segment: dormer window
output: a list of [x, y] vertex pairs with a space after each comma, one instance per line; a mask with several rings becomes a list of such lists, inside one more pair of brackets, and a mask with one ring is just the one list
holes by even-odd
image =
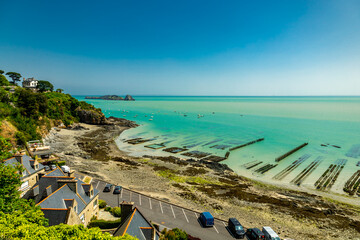
[[77, 214], [77, 206], [74, 206], [74, 210]]
[[92, 197], [94, 193], [94, 191], [92, 189], [90, 192], [90, 197]]
[[39, 167], [37, 163], [35, 166], [35, 170], [38, 170]]

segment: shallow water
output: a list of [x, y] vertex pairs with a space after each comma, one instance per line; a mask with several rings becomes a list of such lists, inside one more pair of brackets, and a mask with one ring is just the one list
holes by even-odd
[[[331, 190], [341, 193], [344, 183], [356, 170], [360, 170], [356, 165], [360, 158], [357, 153], [356, 147], [350, 150], [353, 146], [360, 143], [360, 97], [135, 97], [136, 101], [131, 102], [125, 101], [87, 100], [86, 101], [102, 109], [107, 117], [112, 116], [124, 118], [138, 122], [142, 126], [124, 132], [117, 141], [121, 149], [130, 152], [134, 155], [140, 156], [144, 154], [169, 155], [160, 149], [150, 149], [143, 146], [164, 142], [167, 147], [181, 147], [186, 146], [191, 150], [196, 150], [222, 156], [231, 148], [256, 139], [264, 137], [264, 141], [232, 151], [228, 159], [222, 162], [227, 164], [237, 173], [253, 178], [259, 178], [268, 182], [287, 184], [319, 156], [323, 156], [323, 160], [320, 164], [303, 182], [302, 187], [314, 188], [314, 183], [329, 166], [340, 158], [348, 160]], [[259, 174], [254, 171], [267, 163], [276, 164], [275, 158], [305, 142], [309, 142], [307, 146], [281, 161], [276, 167], [263, 174]], [[273, 177], [300, 157], [306, 154], [310, 154], [308, 158], [281, 180], [275, 180]], [[148, 139], [156, 138], [156, 140], [137, 145], [131, 145], [122, 141], [137, 137]], [[261, 161], [262, 163], [250, 169], [246, 169], [243, 165], [252, 161]], [[76, 96], [79, 100], [86, 100], [82, 96]], [[325, 146], [320, 144], [331, 144]], [[330, 146], [335, 145], [342, 148]], [[180, 157], [185, 156], [175, 154]]]

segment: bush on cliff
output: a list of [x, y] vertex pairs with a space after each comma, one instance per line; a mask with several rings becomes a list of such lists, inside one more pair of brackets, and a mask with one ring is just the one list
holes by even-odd
[[40, 139], [43, 132], [50, 129], [52, 122], [62, 122], [67, 126], [75, 122], [83, 122], [95, 124], [104, 124], [105, 118], [100, 109], [95, 108], [94, 106], [85, 102], [79, 101], [70, 95], [56, 92], [37, 93], [18, 87], [17, 87], [14, 94], [10, 94], [7, 90], [0, 88], [0, 121], [7, 118], [18, 130], [16, 137], [17, 142], [20, 144], [30, 140]]

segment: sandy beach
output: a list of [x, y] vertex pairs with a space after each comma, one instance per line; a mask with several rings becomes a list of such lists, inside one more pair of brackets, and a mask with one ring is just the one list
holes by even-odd
[[[351, 205], [339, 203], [335, 200], [342, 200], [342, 196], [330, 198], [332, 194], [320, 196], [312, 193], [295, 191], [253, 181], [235, 174], [231, 169], [221, 164], [208, 164], [177, 159], [173, 157], [132, 157], [121, 151], [113, 141], [128, 127], [119, 125], [107, 125], [103, 126], [95, 125], [81, 124], [73, 129], [52, 130], [46, 139], [56, 154], [72, 168], [87, 175], [132, 189], [153, 197], [172, 202], [181, 206], [199, 211], [208, 210], [218, 217], [224, 219], [235, 216], [246, 227], [254, 227], [271, 226], [282, 238], [303, 239], [325, 239], [360, 239], [360, 208]], [[357, 199], [347, 198], [349, 203], [355, 202]]]

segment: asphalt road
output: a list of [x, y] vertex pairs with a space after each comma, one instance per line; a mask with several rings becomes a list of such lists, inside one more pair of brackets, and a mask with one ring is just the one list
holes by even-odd
[[94, 179], [93, 179], [92, 183], [94, 187], [100, 191], [99, 199], [105, 200], [110, 207], [114, 207], [123, 201], [129, 201], [134, 202], [134, 204], [144, 215], [147, 219], [164, 226], [169, 229], [176, 228], [182, 229], [192, 236], [200, 238], [203, 240], [219, 240], [234, 239], [231, 233], [226, 229], [227, 224], [226, 222], [216, 219], [213, 227], [207, 228], [203, 228], [198, 219], [200, 213], [185, 209], [167, 202], [158, 200], [132, 191], [128, 189], [122, 189], [121, 194], [112, 194], [113, 188], [111, 192], [103, 192], [106, 182]]

